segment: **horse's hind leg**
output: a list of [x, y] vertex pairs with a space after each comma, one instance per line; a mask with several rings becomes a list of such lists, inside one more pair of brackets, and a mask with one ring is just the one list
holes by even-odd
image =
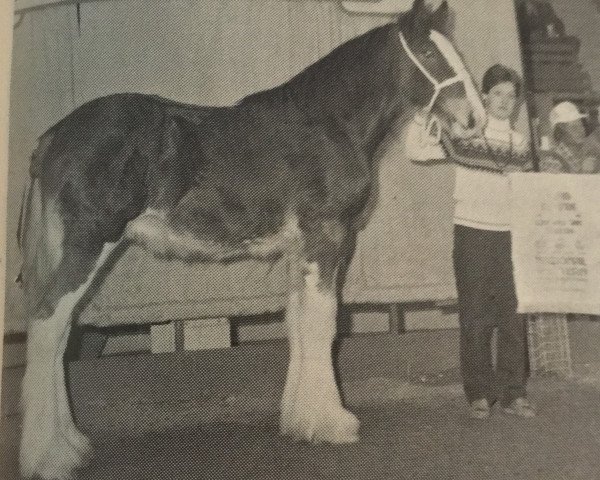
[[63, 371], [61, 348], [63, 336], [68, 336], [70, 319], [73, 306], [71, 299], [61, 300], [53, 315], [48, 318], [33, 321], [28, 330], [27, 367], [22, 390], [23, 418], [20, 454], [21, 473], [26, 478], [37, 476], [47, 479], [56, 479], [69, 478], [73, 469], [82, 466], [84, 458], [89, 452], [89, 443], [85, 437], [78, 438], [65, 418], [61, 387], [64, 389], [62, 377]]
[[27, 478], [36, 476], [45, 479], [61, 480], [72, 478], [74, 470], [84, 465], [92, 451], [88, 439], [76, 429], [72, 418], [66, 389], [64, 363], [63, 358], [70, 330], [74, 310], [89, 287], [100, 268], [105, 263], [116, 244], [105, 244], [91, 271], [83, 283], [73, 291], [66, 293], [59, 298], [50, 317], [32, 320], [28, 329], [27, 352], [27, 365], [22, 390], [23, 421], [20, 454], [20, 465], [22, 475]]
[[[319, 244], [318, 251], [308, 252], [307, 260], [302, 261], [298, 266], [302, 272], [291, 293], [286, 320], [290, 337], [290, 365], [282, 402], [281, 431], [298, 439], [315, 442], [346, 443], [357, 441], [359, 424], [357, 418], [343, 407], [335, 378], [332, 359], [332, 346], [336, 331], [337, 302], [335, 284], [337, 265], [339, 240], [334, 241], [321, 231], [317, 242], [310, 241], [306, 243]], [[326, 234], [331, 226], [324, 225]]]
[[[299, 289], [293, 288], [289, 295], [285, 319], [288, 339], [289, 351], [289, 358], [287, 378], [281, 402], [281, 407], [280, 430], [283, 435], [295, 435], [294, 407], [297, 394], [301, 365], [302, 353], [300, 339], [299, 325], [301, 310]], [[296, 265], [291, 265], [292, 270], [298, 267]], [[296, 276], [294, 271], [291, 276]]]

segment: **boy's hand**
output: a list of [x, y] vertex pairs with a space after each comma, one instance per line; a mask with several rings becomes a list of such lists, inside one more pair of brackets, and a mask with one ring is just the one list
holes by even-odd
[[453, 123], [451, 131], [451, 136], [454, 138], [458, 138], [465, 139], [482, 136], [483, 132], [482, 128], [478, 127], [470, 128], [472, 129], [462, 127], [459, 123]]

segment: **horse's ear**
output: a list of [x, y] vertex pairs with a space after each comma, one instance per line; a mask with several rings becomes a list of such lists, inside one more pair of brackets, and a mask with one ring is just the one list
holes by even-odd
[[411, 10], [414, 13], [421, 11], [426, 10], [425, 0], [414, 0], [413, 3]]
[[432, 29], [444, 34], [447, 32], [448, 26], [448, 21], [449, 9], [448, 4], [446, 0], [444, 0], [437, 9], [431, 16], [430, 19]]
[[428, 35], [430, 28], [430, 24], [431, 12], [428, 6], [426, 5], [425, 0], [414, 0], [411, 10], [407, 12], [402, 27], [404, 27], [405, 33], [412, 38], [417, 38], [424, 35]]

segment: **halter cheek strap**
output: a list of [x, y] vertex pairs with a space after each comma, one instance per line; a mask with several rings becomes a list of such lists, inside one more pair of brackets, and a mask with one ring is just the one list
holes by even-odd
[[435, 91], [429, 103], [426, 108], [427, 113], [431, 110], [442, 89], [456, 83], [463, 83], [467, 97], [476, 114], [479, 119], [485, 119], [486, 113], [476, 89], [459, 55], [450, 41], [437, 31], [431, 29], [429, 38], [433, 42], [444, 57], [454, 72], [454, 76], [440, 82], [434, 77], [430, 73], [414, 54], [410, 48], [402, 32], [399, 32], [400, 41], [404, 49], [408, 56], [415, 65], [432, 84]]

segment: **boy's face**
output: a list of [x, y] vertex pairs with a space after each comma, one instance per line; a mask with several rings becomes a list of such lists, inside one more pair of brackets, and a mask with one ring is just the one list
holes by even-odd
[[585, 130], [583, 122], [579, 119], [573, 121], [564, 123], [562, 125], [563, 131], [565, 135], [563, 140], [565, 144], [572, 145], [581, 145], [581, 144], [585, 138]]
[[499, 120], [508, 120], [512, 115], [516, 106], [517, 98], [514, 84], [510, 81], [506, 82], [500, 83], [491, 88], [488, 94], [484, 95], [484, 99], [487, 109], [489, 115]]

